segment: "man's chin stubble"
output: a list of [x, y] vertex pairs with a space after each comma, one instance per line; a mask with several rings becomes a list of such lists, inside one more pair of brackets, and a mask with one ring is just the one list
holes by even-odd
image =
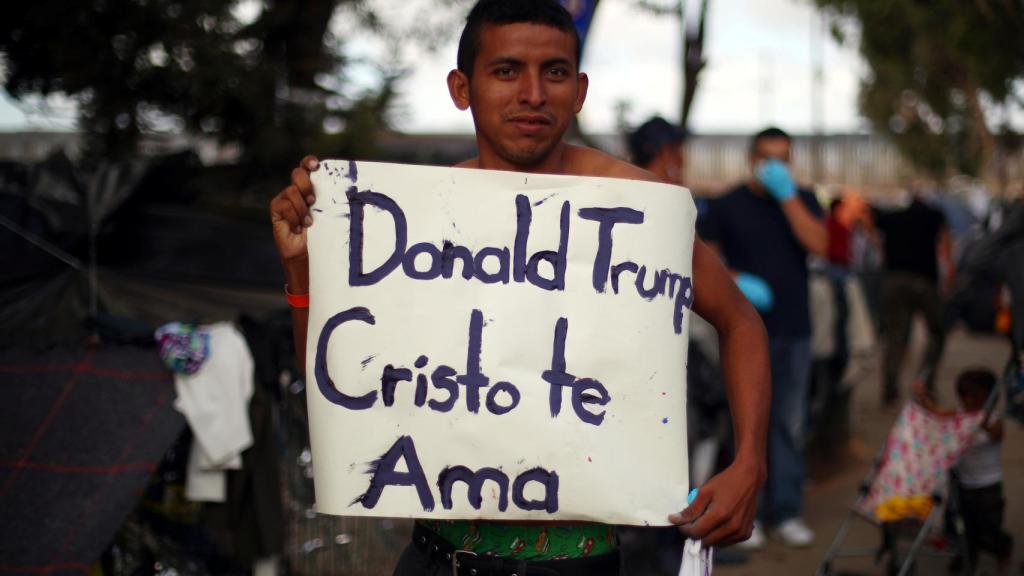
[[538, 145], [525, 149], [520, 149], [516, 150], [506, 149], [504, 156], [505, 160], [510, 163], [520, 167], [527, 168], [541, 164], [547, 157], [553, 148], [553, 145], [548, 145], [536, 144]]

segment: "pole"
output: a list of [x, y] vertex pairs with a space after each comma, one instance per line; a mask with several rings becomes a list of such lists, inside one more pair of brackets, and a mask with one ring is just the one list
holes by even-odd
[[823, 39], [827, 22], [826, 16], [821, 14], [822, 30], [817, 30], [818, 15], [812, 11], [810, 31], [810, 46], [812, 73], [811, 94], [811, 122], [812, 134], [811, 157], [811, 174], [813, 182], [820, 183], [824, 177], [824, 171], [822, 154], [824, 126], [824, 69], [823, 65], [824, 55], [824, 43]]

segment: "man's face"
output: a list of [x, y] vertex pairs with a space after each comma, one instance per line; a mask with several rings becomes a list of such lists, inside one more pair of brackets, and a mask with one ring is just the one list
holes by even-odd
[[677, 184], [681, 184], [685, 163], [685, 150], [682, 142], [666, 144], [663, 148], [661, 153], [665, 155], [665, 180], [670, 183]]
[[756, 175], [759, 167], [764, 161], [771, 159], [778, 160], [788, 165], [790, 161], [790, 140], [780, 137], [769, 137], [767, 138], [761, 138], [756, 141], [754, 148], [750, 157], [750, 169], [752, 174], [751, 185], [755, 190], [763, 190], [763, 186], [758, 179]]
[[765, 160], [771, 159], [775, 159], [787, 164], [790, 162], [790, 143], [788, 139], [779, 137], [773, 137], [771, 138], [761, 138], [756, 142], [753, 153], [751, 157], [751, 164], [755, 167]]
[[551, 170], [552, 152], [560, 142], [574, 115], [582, 109], [587, 87], [586, 76], [577, 72], [575, 37], [552, 26], [528, 23], [517, 23], [505, 25], [488, 25], [481, 30], [478, 53], [474, 63], [472, 79], [455, 70], [449, 74], [449, 87], [453, 100], [460, 109], [471, 108], [477, 133], [481, 165], [494, 168], [514, 170]]

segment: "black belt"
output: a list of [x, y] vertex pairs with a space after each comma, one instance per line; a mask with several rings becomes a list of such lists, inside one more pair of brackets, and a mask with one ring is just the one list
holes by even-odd
[[618, 575], [620, 566], [619, 550], [591, 557], [556, 560], [526, 561], [492, 556], [481, 556], [458, 548], [429, 529], [417, 523], [413, 531], [413, 543], [415, 547], [428, 556], [431, 564], [451, 567], [453, 576], [571, 576]]

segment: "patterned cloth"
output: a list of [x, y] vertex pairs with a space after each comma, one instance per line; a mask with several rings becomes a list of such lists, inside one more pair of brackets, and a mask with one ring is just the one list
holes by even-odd
[[172, 322], [162, 326], [156, 330], [154, 336], [159, 346], [159, 354], [164, 363], [171, 371], [181, 374], [194, 374], [205, 360], [209, 353], [209, 335], [204, 329], [191, 324], [176, 322]]
[[954, 464], [957, 458], [969, 444], [972, 434], [980, 425], [984, 417], [984, 411], [963, 412], [950, 416], [936, 416], [914, 402], [910, 402], [905, 406], [889, 434], [883, 461], [875, 477], [868, 496], [860, 502], [861, 511], [866, 514], [885, 517], [889, 522], [898, 518], [892, 518], [894, 510], [906, 509], [909, 516], [917, 516], [914, 506], [903, 507], [894, 505], [914, 497], [929, 497], [943, 481], [947, 470]]
[[451, 521], [422, 521], [424, 525], [455, 546], [478, 554], [528, 560], [548, 560], [584, 557], [603, 554], [615, 550], [618, 544], [614, 528], [608, 525], [591, 523], [564, 525], [514, 524], [488, 522]]
[[6, 398], [0, 405], [0, 575], [87, 576], [129, 512], [135, 507], [157, 465], [185, 426], [185, 420], [173, 408], [173, 380], [151, 349], [107, 343], [95, 348], [11, 349], [0, 352], [0, 387]]

